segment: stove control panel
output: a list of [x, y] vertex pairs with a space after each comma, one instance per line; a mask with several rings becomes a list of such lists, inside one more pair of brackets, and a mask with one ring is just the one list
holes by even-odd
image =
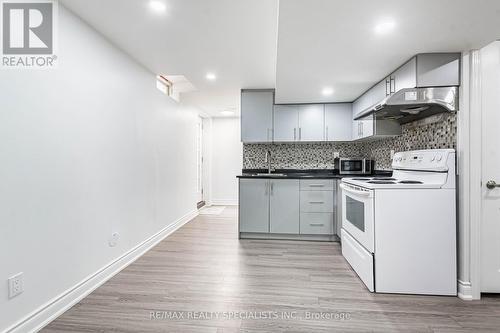
[[393, 169], [411, 170], [434, 171], [442, 172], [450, 170], [450, 163], [455, 163], [455, 151], [452, 149], [438, 149], [436, 150], [426, 150], [402, 152], [396, 153], [394, 156], [392, 165]]

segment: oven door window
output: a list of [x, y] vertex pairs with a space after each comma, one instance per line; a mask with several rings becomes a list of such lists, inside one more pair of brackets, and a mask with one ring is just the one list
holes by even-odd
[[363, 232], [365, 231], [365, 207], [364, 203], [354, 199], [346, 195], [346, 215], [347, 221]]

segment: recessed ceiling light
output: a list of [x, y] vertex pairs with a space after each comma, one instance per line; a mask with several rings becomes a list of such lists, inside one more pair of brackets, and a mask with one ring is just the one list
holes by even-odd
[[217, 77], [214, 73], [207, 73], [206, 75], [206, 79], [210, 81], [214, 81], [218, 78]]
[[162, 1], [158, 0], [150, 0], [149, 5], [151, 9], [157, 12], [165, 12], [167, 7], [166, 8], [166, 4]]
[[235, 112], [233, 111], [221, 111], [220, 114], [224, 116], [231, 116], [235, 115]]
[[390, 32], [395, 29], [396, 23], [392, 20], [388, 20], [380, 22], [375, 26], [375, 33], [381, 35], [386, 34]]
[[322, 90], [322, 94], [325, 96], [328, 96], [333, 94], [334, 92], [333, 88], [327, 87], [326, 87]]

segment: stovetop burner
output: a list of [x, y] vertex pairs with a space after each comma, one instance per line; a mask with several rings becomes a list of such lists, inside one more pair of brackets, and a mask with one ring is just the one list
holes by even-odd
[[373, 181], [368, 181], [368, 183], [373, 184], [397, 184], [393, 181], [377, 180], [371, 180]]
[[416, 181], [409, 180], [405, 181], [401, 181], [398, 183], [403, 184], [422, 184], [424, 183], [420, 181]]

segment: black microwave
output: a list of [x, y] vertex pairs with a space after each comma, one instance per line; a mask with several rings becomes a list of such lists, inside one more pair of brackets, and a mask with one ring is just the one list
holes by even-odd
[[372, 174], [375, 161], [361, 158], [341, 158], [339, 165], [339, 174], [361, 174], [365, 175]]

